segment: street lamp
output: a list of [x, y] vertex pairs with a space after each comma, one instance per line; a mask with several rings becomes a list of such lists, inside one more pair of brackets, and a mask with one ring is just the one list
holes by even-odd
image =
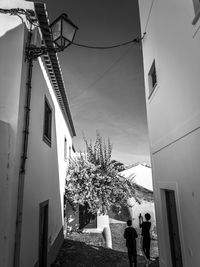
[[67, 14], [63, 13], [50, 25], [52, 32], [53, 41], [59, 51], [62, 51], [72, 43], [75, 36], [76, 32], [78, 28], [69, 20]]
[[58, 52], [62, 51], [69, 46], [73, 42], [76, 32], [79, 28], [73, 24], [68, 18], [67, 14], [63, 13], [49, 26], [49, 28], [51, 32], [52, 39], [54, 46], [49, 48], [44, 46], [38, 47], [36, 45], [30, 44], [26, 47], [26, 54], [27, 58], [35, 59], [40, 56], [41, 56], [48, 53], [46, 52]]

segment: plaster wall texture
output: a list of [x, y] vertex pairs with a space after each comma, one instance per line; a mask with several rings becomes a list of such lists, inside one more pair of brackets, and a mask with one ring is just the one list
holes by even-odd
[[[10, 16], [7, 14], [0, 13], [0, 37], [4, 35], [7, 31], [11, 30], [16, 27], [20, 25], [22, 22], [20, 18], [14, 15]], [[34, 10], [34, 3], [32, 2], [27, 1], [23, 0], [0, 0], [0, 3], [1, 9], [12, 9], [16, 8], [25, 9], [30, 9]], [[25, 22], [25, 18], [23, 15], [22, 17], [24, 20]]]
[[[200, 109], [199, 105], [200, 93], [199, 87], [200, 81], [199, 69], [200, 65], [200, 56], [199, 51], [200, 33], [199, 29], [200, 21], [197, 21], [196, 25], [191, 25], [195, 15], [192, 1], [171, 1], [163, 1], [153, 0], [151, 1], [139, 0], [139, 4], [141, 24], [141, 32], [146, 31], [146, 36], [143, 41], [143, 59], [148, 123], [150, 143], [155, 200], [159, 245], [159, 249], [160, 267], [172, 267], [170, 250], [169, 235], [165, 202], [164, 194], [164, 190], [174, 190], [175, 194], [179, 231], [182, 254], [183, 266], [199, 266], [198, 252], [199, 244], [197, 238], [199, 231], [194, 225], [198, 225], [198, 216], [196, 213], [196, 207], [200, 205], [199, 190], [199, 180], [200, 170], [199, 166], [200, 154], [199, 144], [200, 130]], [[154, 59], [157, 73], [157, 85], [151, 96], [149, 96], [149, 81], [148, 74], [152, 63]]]
[[139, 204], [136, 202], [134, 198], [132, 198], [128, 200], [129, 207], [128, 207], [130, 214], [130, 215], [132, 219], [133, 226], [138, 228], [139, 226], [139, 218], [140, 212], [143, 217], [143, 218], [145, 222], [145, 216], [144, 218], [145, 213], [149, 213], [151, 216], [151, 230], [153, 230], [156, 226], [155, 209], [155, 207], [154, 202], [151, 202], [144, 200]]
[[147, 166], [142, 164], [138, 164], [138, 165], [132, 167], [125, 170], [119, 173], [126, 178], [131, 179], [137, 184], [149, 190], [153, 191], [152, 178], [152, 172], [151, 168]]
[[[171, 141], [181, 136], [186, 132], [190, 126], [194, 127], [199, 124], [199, 100], [200, 94], [199, 87], [200, 77], [198, 72], [200, 56], [198, 52], [199, 48], [198, 46], [200, 37], [200, 31], [193, 37], [196, 27], [191, 24], [194, 17], [194, 13], [192, 1], [165, 1], [160, 1], [154, 0], [149, 19], [145, 37], [143, 43], [143, 53], [145, 80], [146, 96], [148, 115], [149, 130], [151, 146], [154, 152], [155, 152]], [[157, 87], [149, 100], [149, 83], [148, 74], [152, 63], [155, 58], [157, 77]], [[139, 0], [140, 5], [141, 29], [142, 33], [145, 29], [146, 23], [151, 1], [147, 4], [145, 0]]]
[[[38, 257], [39, 212], [39, 204], [44, 201], [49, 200], [49, 212], [48, 251], [54, 242], [63, 225], [63, 204], [65, 184], [65, 179], [68, 163], [64, 157], [64, 139], [66, 136], [68, 147], [67, 149], [69, 153], [69, 146], [72, 146], [72, 138], [54, 94], [50, 83], [45, 73], [45, 69], [41, 60], [34, 62], [32, 84], [31, 112], [30, 121], [29, 140], [27, 166], [24, 193], [24, 201], [22, 242], [21, 253], [22, 257], [21, 266], [31, 266], [31, 264], [35, 263]], [[52, 121], [52, 139], [51, 146], [48, 146], [43, 140], [44, 106], [45, 97], [46, 97], [52, 109], [53, 118]]]
[[102, 232], [104, 228], [108, 228], [109, 226], [109, 216], [107, 215], [98, 215], [97, 218], [97, 229], [100, 229]]
[[[20, 158], [21, 157], [22, 123], [23, 113], [23, 106], [21, 106], [21, 101], [23, 101], [23, 93], [25, 86], [25, 79], [23, 55], [24, 41], [24, 25], [21, 24], [13, 29], [6, 32], [0, 39], [0, 80], [0, 84], [1, 88], [0, 93], [0, 120], [1, 120], [9, 124], [9, 143], [10, 147], [9, 152], [8, 172], [7, 205], [8, 211], [5, 218], [7, 226], [7, 231], [5, 234], [7, 244], [5, 256], [6, 260], [1, 266], [13, 266], [13, 256], [14, 246], [15, 228], [16, 218], [17, 198], [18, 182]], [[6, 18], [0, 16], [1, 21]]]
[[0, 246], [2, 250], [0, 254], [0, 264], [1, 266], [5, 266], [6, 262], [6, 258], [8, 242], [7, 239], [8, 229], [7, 225], [8, 213], [8, 201], [7, 201], [9, 193], [8, 191], [9, 185], [8, 175], [9, 161], [9, 148], [10, 150], [9, 143], [10, 139], [9, 124], [2, 121], [0, 121], [0, 212], [1, 216], [0, 225]]
[[[136, 184], [141, 186], [151, 191], [153, 191], [152, 177], [152, 172], [151, 168], [143, 164], [139, 164], [135, 166], [134, 166], [123, 171], [120, 174], [124, 176], [125, 178], [129, 179], [133, 179], [133, 180]], [[128, 201], [130, 215], [133, 221], [133, 223], [134, 227], [138, 227], [138, 218], [140, 214], [140, 212], [144, 218], [145, 213], [149, 213], [151, 216], [152, 228], [150, 229], [154, 229], [156, 227], [155, 208], [154, 201], [149, 201], [143, 200], [140, 204], [136, 202], [134, 198], [130, 198]], [[152, 196], [153, 198], [153, 194], [152, 192]]]
[[[64, 136], [68, 141], [68, 153], [69, 151], [69, 146], [72, 146], [72, 138], [56, 99], [52, 88], [48, 80], [41, 60], [34, 62], [33, 68], [32, 91], [30, 118], [30, 128], [28, 148], [28, 155], [26, 166], [24, 196], [22, 233], [21, 246], [21, 258], [20, 267], [33, 266], [38, 259], [39, 212], [39, 205], [42, 201], [49, 200], [49, 216], [48, 251], [51, 248], [63, 225], [63, 199], [65, 178], [68, 161], [64, 159]], [[13, 17], [6, 15], [0, 14], [0, 63], [0, 83], [1, 87], [0, 94], [0, 120], [4, 121], [1, 126], [6, 122], [9, 126], [9, 136], [5, 136], [5, 131], [1, 133], [1, 146], [3, 159], [2, 164], [5, 165], [5, 158], [6, 148], [2, 145], [6, 145], [7, 137], [9, 137], [9, 161], [7, 165], [9, 168], [7, 178], [8, 179], [7, 188], [4, 187], [2, 195], [7, 195], [6, 202], [6, 206], [1, 206], [1, 209], [7, 209], [8, 214], [5, 214], [3, 224], [8, 226], [1, 233], [1, 238], [0, 242], [6, 243], [5, 249], [4, 258], [0, 258], [0, 266], [11, 267], [13, 263], [17, 201], [19, 171], [21, 155], [23, 124], [26, 81], [27, 67], [24, 57], [24, 49], [27, 38], [27, 31], [19, 18]], [[42, 139], [43, 133], [44, 101], [44, 96], [46, 96], [52, 108], [53, 113], [52, 128], [52, 144], [50, 148]], [[18, 7], [23, 8], [23, 5], [18, 5], [19, 1], [12, 1], [12, 5], [5, 2], [1, 4], [1, 8], [11, 8]], [[31, 5], [21, 1], [27, 8]], [[3, 174], [5, 178], [5, 166], [4, 166]]]
[[[58, 166], [60, 185], [60, 195], [62, 196], [61, 201], [63, 207], [63, 197], [65, 190], [65, 183], [66, 173], [69, 163], [70, 155], [73, 159], [74, 153], [72, 147], [72, 137], [62, 112], [57, 101], [55, 94], [47, 76], [43, 63], [39, 58], [39, 64], [43, 74], [50, 94], [53, 102], [54, 103], [55, 113], [55, 125], [56, 131], [57, 151], [57, 156]], [[66, 153], [66, 157], [65, 159], [64, 152], [65, 154], [64, 147], [64, 141], [65, 137], [67, 141]], [[62, 210], [62, 216], [63, 214], [63, 208]]]

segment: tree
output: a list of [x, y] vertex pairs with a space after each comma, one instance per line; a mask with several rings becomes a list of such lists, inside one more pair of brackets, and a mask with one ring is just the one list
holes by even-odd
[[123, 205], [127, 205], [127, 199], [135, 195], [134, 183], [119, 175], [117, 170], [115, 169], [114, 164], [111, 160], [112, 147], [109, 138], [107, 142], [103, 141], [99, 133], [97, 133], [95, 144], [90, 143], [85, 139], [84, 139], [86, 146], [86, 153], [80, 153], [78, 157], [70, 162], [66, 178], [66, 183], [65, 194], [68, 201], [74, 206], [77, 204], [83, 205], [87, 205], [90, 212], [95, 213], [99, 212], [104, 215], [112, 205], [119, 208]]
[[99, 132], [97, 130], [96, 135], [96, 140], [94, 145], [93, 147], [92, 141], [88, 142], [86, 138], [84, 138], [84, 140], [86, 147], [86, 153], [88, 161], [94, 164], [95, 166], [99, 166], [99, 167], [102, 171], [106, 173], [109, 166], [111, 162], [112, 146], [110, 142], [110, 140], [108, 137], [107, 144], [102, 138]]
[[115, 166], [113, 167], [117, 170], [116, 171], [120, 172], [125, 170], [126, 169], [124, 164], [121, 162], [116, 160], [112, 160], [111, 163]]

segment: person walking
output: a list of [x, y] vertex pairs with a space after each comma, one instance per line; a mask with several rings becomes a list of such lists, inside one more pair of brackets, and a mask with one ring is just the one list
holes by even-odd
[[139, 220], [139, 225], [141, 229], [142, 227], [142, 233], [141, 231], [142, 239], [142, 249], [148, 261], [150, 262], [150, 244], [151, 240], [150, 235], [151, 221], [150, 223], [151, 215], [148, 213], [146, 213], [144, 217], [145, 217], [146, 221], [143, 221], [143, 215], [142, 217], [140, 213]]
[[124, 232], [124, 237], [126, 240], [126, 244], [128, 252], [129, 266], [132, 267], [134, 262], [134, 267], [137, 267], [137, 252], [136, 239], [138, 236], [138, 235], [134, 227], [132, 227], [132, 222], [133, 221], [129, 220], [127, 222], [127, 227]]

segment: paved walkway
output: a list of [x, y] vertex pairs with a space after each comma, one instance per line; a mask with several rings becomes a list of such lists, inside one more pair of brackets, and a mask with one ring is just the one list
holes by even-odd
[[[64, 242], [59, 254], [55, 262], [51, 267], [129, 267], [127, 256], [127, 253], [110, 249], [100, 246], [89, 245], [84, 242], [76, 241], [77, 240], [66, 239]], [[145, 262], [143, 257], [138, 255], [138, 267], [146, 267]], [[150, 265], [152, 267], [159, 267], [158, 262], [155, 262]]]

